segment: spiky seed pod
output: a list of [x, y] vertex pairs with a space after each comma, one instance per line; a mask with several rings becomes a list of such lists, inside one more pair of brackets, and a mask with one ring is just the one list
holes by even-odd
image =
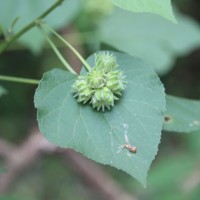
[[115, 69], [119, 66], [116, 63], [116, 59], [113, 55], [108, 53], [109, 52], [104, 52], [96, 55], [95, 56], [95, 67], [85, 75], [83, 76], [79, 76], [79, 77], [73, 85], [72, 87], [75, 94], [74, 97], [77, 97], [77, 101], [80, 102], [85, 103], [89, 101], [95, 109], [104, 111], [106, 107], [109, 111], [111, 107], [114, 106], [114, 101], [120, 99], [118, 98], [121, 94], [122, 90], [124, 90], [126, 85], [126, 83], [124, 80], [125, 77], [122, 71]]
[[85, 78], [86, 77], [80, 76], [79, 77], [73, 85], [72, 88], [75, 94], [75, 95], [73, 96], [78, 98], [77, 101], [79, 102], [83, 102], [84, 104], [91, 99], [94, 92], [94, 90], [93, 90], [89, 87]]
[[122, 92], [125, 88], [125, 86], [126, 82], [124, 80], [125, 76], [124, 76], [122, 71], [117, 70], [113, 70], [115, 71], [112, 71], [106, 74], [107, 81], [106, 82], [106, 87], [110, 89], [115, 95], [121, 95], [121, 90]]
[[103, 53], [95, 54], [95, 61], [96, 65], [98, 68], [99, 69], [102, 71], [104, 71], [104, 73], [107, 73], [113, 70], [118, 66], [116, 62], [116, 58], [111, 54], [108, 52], [101, 52]]
[[110, 110], [110, 107], [113, 106], [114, 106], [114, 100], [117, 100], [118, 98], [114, 96], [110, 89], [106, 88], [108, 87], [102, 87], [104, 88], [97, 89], [94, 94], [92, 98], [91, 102], [93, 106], [93, 108], [97, 108], [98, 112], [101, 108], [103, 112], [105, 109], [105, 107]]
[[105, 84], [106, 82], [105, 75], [103, 71], [98, 69], [95, 67], [88, 73], [87, 78], [87, 80], [88, 86], [94, 89], [102, 88]]

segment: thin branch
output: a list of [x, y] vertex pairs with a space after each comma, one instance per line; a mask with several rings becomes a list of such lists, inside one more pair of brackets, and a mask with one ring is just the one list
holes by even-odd
[[10, 40], [5, 41], [0, 47], [0, 54], [6, 50], [11, 43], [15, 41], [25, 33], [36, 25], [37, 25], [38, 21], [39, 21], [45, 17], [50, 13], [57, 7], [62, 4], [62, 2], [65, 0], [56, 0], [56, 2], [51, 6], [42, 14], [26, 26], [10, 38], [8, 39]]
[[42, 26], [51, 32], [57, 37], [65, 44], [70, 48], [70, 50], [74, 51], [73, 52], [82, 63], [86, 68], [88, 71], [91, 71], [91, 67], [90, 66], [86, 61], [73, 46], [61, 36], [46, 24], [45, 25], [44, 23], [40, 25]]
[[71, 72], [71, 73], [76, 74], [76, 73], [71, 67], [68, 63], [63, 57], [56, 46], [55, 45], [50, 38], [46, 33], [45, 30], [43, 30], [42, 26], [40, 26], [38, 27], [41, 32], [44, 36], [47, 41], [52, 48], [55, 53], [59, 59], [63, 64], [66, 68], [67, 69]]
[[6, 81], [13, 82], [22, 83], [31, 84], [38, 85], [39, 84], [39, 80], [24, 78], [22, 78], [10, 76], [0, 75], [0, 81]]
[[48, 153], [62, 153], [64, 159], [68, 160], [67, 164], [70, 164], [71, 168], [76, 171], [79, 176], [90, 185], [91, 188], [96, 190], [100, 196], [101, 196], [106, 200], [136, 200], [136, 198], [125, 191], [118, 184], [99, 166], [93, 162], [87, 159], [81, 155], [71, 150], [64, 149], [58, 148], [54, 145], [49, 143], [39, 132], [38, 130], [34, 129], [30, 135], [22, 144], [18, 146], [14, 146], [10, 144], [2, 139], [0, 139], [0, 155], [6, 158], [6, 172], [0, 175], [0, 192], [2, 193], [8, 191], [14, 180], [27, 168], [34, 164], [36, 160], [41, 154], [41, 152]]

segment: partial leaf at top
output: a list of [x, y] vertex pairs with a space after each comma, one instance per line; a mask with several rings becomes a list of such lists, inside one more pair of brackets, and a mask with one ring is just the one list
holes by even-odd
[[157, 14], [165, 18], [174, 22], [176, 22], [176, 20], [174, 16], [172, 11], [171, 0], [112, 0], [113, 3], [118, 6], [124, 9], [135, 12], [147, 12]]
[[[163, 121], [163, 112], [165, 108], [165, 96], [163, 87], [159, 79], [153, 69], [137, 58], [118, 53], [114, 53], [120, 68], [126, 74], [127, 87], [121, 98], [110, 111], [103, 112], [94, 110], [90, 105], [83, 105], [79, 103], [74, 99], [71, 86], [77, 77], [68, 72], [56, 69], [46, 73], [40, 83], [35, 95], [35, 105], [38, 110], [38, 119], [40, 130], [48, 140], [57, 145], [68, 148], [72, 148], [80, 152], [89, 158], [103, 164], [108, 164], [124, 171], [136, 178], [140, 182], [145, 185], [147, 173], [151, 164], [157, 153]], [[130, 144], [137, 147], [137, 153], [131, 153], [126, 149], [121, 149], [121, 145], [126, 144], [125, 137], [127, 136]], [[94, 54], [87, 60], [90, 66], [94, 66]], [[83, 69], [82, 73], [85, 73]]]
[[186, 133], [193, 132], [199, 130], [200, 130], [200, 101], [181, 98], [175, 97], [168, 95], [167, 94], [166, 101], [167, 106], [166, 108], [165, 117], [164, 130], [169, 131]]
[[129, 55], [136, 56], [140, 58], [150, 64], [158, 73], [162, 75], [168, 72], [172, 67], [175, 62], [177, 57], [184, 56], [186, 55], [196, 48], [200, 46], [200, 28], [199, 24], [190, 18], [181, 14], [180, 12], [176, 11], [176, 16], [179, 24], [174, 24], [155, 15], [145, 14], [137, 14], [125, 11], [121, 9], [117, 9], [103, 21], [99, 28], [100, 39], [102, 42], [112, 46], [121, 51], [128, 53]]

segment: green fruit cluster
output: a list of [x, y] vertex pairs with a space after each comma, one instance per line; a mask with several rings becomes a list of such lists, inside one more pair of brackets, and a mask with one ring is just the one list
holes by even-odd
[[95, 66], [85, 75], [80, 75], [73, 85], [72, 84], [73, 92], [75, 93], [74, 97], [76, 97], [78, 102], [82, 102], [84, 104], [88, 102], [95, 108], [99, 111], [101, 108], [104, 112], [106, 107], [109, 111], [112, 106], [114, 106], [114, 101], [119, 99], [120, 95], [121, 97], [121, 93], [125, 88], [126, 83], [124, 80], [125, 77], [122, 71], [117, 69], [118, 67], [115, 56], [114, 56], [108, 52], [102, 52], [98, 54], [95, 54]]

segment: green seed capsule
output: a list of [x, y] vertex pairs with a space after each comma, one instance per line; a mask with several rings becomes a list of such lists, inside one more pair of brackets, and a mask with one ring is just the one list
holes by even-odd
[[114, 101], [116, 98], [111, 91], [107, 87], [103, 87], [103, 88], [96, 90], [92, 98], [91, 102], [93, 106], [93, 108], [97, 108], [98, 112], [101, 108], [103, 112], [105, 109], [105, 107], [110, 110], [110, 107], [113, 106], [114, 106]]
[[101, 52], [103, 53], [95, 54], [95, 59], [96, 65], [98, 68], [99, 69], [102, 71], [104, 71], [104, 73], [107, 73], [113, 70], [118, 66], [116, 62], [116, 58], [111, 54], [108, 52]]
[[98, 68], [97, 70], [95, 66], [88, 74], [87, 77], [87, 82], [88, 86], [94, 89], [102, 88], [105, 85], [106, 81], [104, 72], [99, 70]]
[[115, 71], [112, 71], [108, 73], [107, 72], [106, 79], [107, 77], [106, 87], [108, 87], [114, 94], [121, 95], [121, 91], [125, 89], [125, 86], [126, 82], [124, 80], [125, 76], [124, 76], [122, 71], [117, 70], [113, 70]]
[[72, 88], [75, 94], [75, 95], [73, 96], [78, 98], [77, 101], [79, 102], [83, 102], [84, 104], [91, 99], [94, 91], [89, 87], [88, 88], [87, 80], [86, 82], [85, 77], [79, 76], [78, 80], [73, 84]]
[[85, 75], [83, 76], [79, 76], [78, 78], [72, 86], [74, 94], [74, 97], [76, 97], [78, 102], [84, 103], [84, 104], [89, 101], [95, 109], [105, 111], [106, 107], [109, 111], [114, 105], [114, 101], [118, 100], [119, 98], [117, 97], [121, 96], [121, 92], [125, 89], [126, 83], [124, 80], [125, 77], [122, 71], [116, 69], [118, 66], [116, 62], [116, 58], [111, 54], [107, 52], [103, 52], [95, 55], [95, 67]]

